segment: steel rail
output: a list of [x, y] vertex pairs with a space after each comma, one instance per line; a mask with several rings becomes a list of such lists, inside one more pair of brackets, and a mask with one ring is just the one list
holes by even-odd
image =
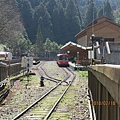
[[61, 81], [60, 79], [59, 81], [57, 80], [52, 78], [52, 79], [44, 77], [44, 79], [52, 81], [57, 83]]
[[[46, 73], [43, 67], [40, 68], [44, 71], [44, 72], [47, 77], [51, 78], [51, 80], [56, 81], [63, 81], [58, 79], [57, 79], [50, 76]], [[66, 70], [65, 72], [67, 73]], [[63, 68], [63, 70], [64, 70], [64, 69]]]
[[[41, 65], [44, 65], [45, 63], [46, 62], [42, 62], [41, 64], [37, 66], [37, 70], [38, 68], [42, 69], [42, 70], [46, 76], [47, 77], [43, 77], [46, 79], [57, 83], [61, 81], [62, 81], [62, 80], [54, 78], [48, 75], [44, 69]], [[43, 75], [39, 73], [39, 74], [43, 76]], [[65, 72], [67, 73], [66, 70]], [[63, 68], [63, 70], [64, 70], [64, 69]]]
[[10, 90], [11, 89], [7, 89], [2, 93], [0, 95], [0, 104], [2, 102], [5, 97], [6, 97]]
[[41, 97], [33, 103], [20, 113], [11, 120], [16, 120], [22, 116], [24, 114], [30, 109], [34, 106], [44, 98], [54, 90], [63, 82], [69, 78], [70, 76], [69, 74], [65, 79], [60, 82], [54, 87], [47, 92]]
[[71, 85], [74, 80], [76, 76], [76, 75], [72, 73], [74, 76], [72, 79], [72, 80], [68, 85], [66, 89], [64, 90], [62, 94], [58, 99], [54, 105], [44, 119], [45, 120], [49, 119], [49, 118], [54, 111], [57, 106], [60, 102], [63, 97]]
[[[43, 71], [46, 76], [47, 77], [43, 77], [46, 79], [57, 83], [61, 81], [63, 81], [52, 77], [48, 75], [44, 69], [43, 67], [42, 69], [42, 65], [46, 64], [45, 63], [44, 61], [41, 62], [37, 65], [37, 69], [39, 69], [39, 68]], [[39, 72], [39, 75], [43, 76], [44, 75]]]

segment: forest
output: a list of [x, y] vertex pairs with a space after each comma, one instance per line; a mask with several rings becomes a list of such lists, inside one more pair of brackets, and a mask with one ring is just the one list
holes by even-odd
[[[19, 54], [28, 50], [28, 49], [31, 50], [35, 55], [35, 50], [36, 51], [41, 51], [52, 52], [59, 51], [60, 46], [65, 44], [66, 42], [71, 41], [76, 42], [75, 35], [86, 27], [90, 23], [95, 19], [102, 16], [106, 16], [110, 18], [117, 23], [120, 24], [120, 1], [118, 0], [113, 0], [115, 1], [109, 0], [8, 0], [0, 0], [0, 39], [1, 43], [4, 47], [4, 50], [8, 49], [14, 53], [15, 54]], [[44, 53], [37, 52], [36, 53], [41, 55]]]

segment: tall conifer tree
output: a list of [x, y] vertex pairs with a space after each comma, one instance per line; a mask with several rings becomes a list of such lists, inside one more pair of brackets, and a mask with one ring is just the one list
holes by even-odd
[[109, 0], [107, 0], [107, 1], [103, 3], [102, 7], [99, 9], [98, 13], [98, 17], [105, 16], [106, 16], [114, 20], [113, 11], [110, 4]]
[[43, 41], [43, 37], [41, 32], [40, 25], [38, 25], [38, 29], [36, 39], [36, 52], [38, 56], [43, 57], [44, 50]]
[[87, 4], [87, 7], [85, 17], [85, 26], [86, 26], [90, 23], [95, 19], [96, 19], [97, 11], [97, 10], [93, 1], [94, 0], [89, 0]]
[[[65, 24], [66, 24], [65, 29], [67, 34], [65, 35], [67, 35], [66, 38], [68, 41], [70, 40], [74, 41], [75, 37], [74, 38], [75, 34], [77, 34], [81, 29], [81, 18], [80, 20], [81, 17], [78, 10], [77, 5], [76, 5], [74, 0], [70, 0], [67, 5], [66, 7], [65, 14], [65, 19], [66, 17]], [[70, 38], [71, 36], [71, 40]]]
[[109, 0], [107, 0], [104, 7], [105, 7], [104, 10], [105, 14], [104, 12], [105, 16], [106, 16], [112, 19], [114, 19], [113, 13]]

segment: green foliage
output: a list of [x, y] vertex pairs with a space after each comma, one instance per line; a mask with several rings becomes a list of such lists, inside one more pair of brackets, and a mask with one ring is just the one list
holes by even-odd
[[21, 33], [20, 37], [14, 45], [12, 46], [9, 45], [9, 48], [11, 48], [11, 50], [13, 54], [13, 55], [18, 56], [22, 55], [20, 54], [28, 51], [31, 51], [31, 44], [30, 40], [26, 39]]
[[43, 57], [44, 50], [43, 43], [43, 37], [41, 32], [40, 25], [39, 24], [37, 34], [36, 38], [37, 36], [36, 43], [36, 47], [37, 51], [36, 51], [38, 56]]
[[108, 0], [107, 1], [103, 3], [102, 7], [98, 10], [98, 17], [105, 16], [106, 16], [114, 20], [113, 11], [110, 4]]
[[114, 16], [115, 18], [119, 18], [120, 16], [120, 7], [118, 10], [117, 8], [114, 12]]
[[33, 22], [34, 9], [33, 9], [29, 0], [16, 0], [21, 13], [23, 21], [26, 31], [28, 35], [28, 37], [31, 41], [32, 43], [34, 39], [36, 35], [35, 36], [36, 33], [34, 31], [34, 25], [33, 27], [34, 20]]
[[116, 18], [116, 23], [119, 24], [120, 24], [120, 17], [118, 18]]
[[50, 39], [48, 38], [47, 38], [44, 44], [45, 50], [45, 52], [51, 52], [51, 48], [52, 50], [51, 45], [52, 43]]
[[[81, 18], [79, 9], [78, 9], [76, 4], [75, 4], [74, 0], [70, 0], [67, 5], [66, 8], [65, 13], [65, 17], [66, 27], [65, 25], [66, 29], [65, 30], [67, 31], [65, 31], [67, 34], [66, 39], [70, 40], [71, 41], [72, 41], [76, 38], [74, 37], [76, 33], [78, 33], [81, 29], [81, 25], [82, 21], [81, 23]], [[71, 38], [68, 37], [71, 36]], [[72, 7], [72, 11], [71, 9]]]
[[[13, 46], [15, 42], [16, 43], [17, 42], [17, 38], [18, 38], [20, 33], [23, 33], [24, 29], [23, 25], [20, 19], [20, 15], [17, 8], [15, 0], [0, 0], [0, 43], [6, 45], [6, 46], [10, 45], [8, 46]], [[8, 48], [9, 50], [12, 48]]]
[[[104, 15], [112, 19], [116, 18], [115, 19], [116, 23], [120, 23], [119, 9], [120, 1], [118, 0], [106, 0], [105, 3], [103, 1], [97, 0], [87, 0], [89, 1], [84, 0], [9, 0], [9, 2], [6, 0], [1, 0], [0, 5], [1, 6], [0, 11], [0, 37], [1, 43], [5, 43], [8, 48], [15, 53], [15, 52], [20, 53], [27, 50], [27, 45], [28, 41], [25, 41], [29, 39], [30, 39], [29, 43], [29, 48], [31, 47], [31, 51], [35, 52], [35, 50], [40, 52], [44, 52], [44, 48], [43, 44], [44, 44], [47, 38], [56, 42], [51, 45], [54, 50], [49, 50], [52, 52], [56, 50], [57, 51], [56, 49], [60, 47], [59, 45], [57, 47], [56, 43], [58, 44], [64, 44], [69, 41], [71, 41], [75, 42], [75, 37], [73, 37], [90, 23], [97, 17], [103, 16], [104, 11]], [[39, 43], [40, 37], [40, 33], [42, 36], [42, 43]], [[24, 33], [27, 33], [28, 38], [25, 37]], [[36, 49], [36, 48], [37, 45], [41, 47], [42, 48]], [[40, 26], [40, 32], [38, 32], [38, 26]], [[19, 10], [22, 13], [20, 17]], [[32, 47], [30, 41], [34, 44]], [[20, 34], [24, 34], [22, 38]], [[18, 11], [17, 9], [17, 5], [19, 9]], [[35, 44], [36, 42], [40, 44]], [[15, 6], [15, 1], [16, 1], [16, 5]], [[42, 53], [39, 54], [42, 55]]]
[[0, 45], [0, 51], [5, 51], [3, 50], [7, 47], [5, 45], [1, 44]]
[[82, 76], [83, 77], [88, 77], [88, 71], [78, 71], [78, 74]]
[[55, 57], [57, 53], [61, 52], [60, 51], [60, 49], [61, 45], [58, 45], [54, 40], [53, 42], [48, 38], [47, 38], [44, 44], [45, 55], [46, 54], [47, 55], [51, 54], [51, 56]]
[[49, 38], [53, 38], [52, 25], [51, 21], [51, 17], [47, 10], [46, 5], [45, 7], [43, 3], [40, 4], [40, 5], [35, 8], [34, 21], [36, 21], [34, 27], [34, 28], [37, 34], [37, 30], [39, 23], [40, 25], [43, 38], [43, 40], [44, 42], [47, 37]]
[[[37, 34], [38, 29], [38, 25], [40, 24], [42, 36], [43, 36], [43, 42], [45, 42], [46, 38], [49, 38], [59, 44], [64, 44], [69, 41], [75, 41], [75, 35], [84, 28], [90, 23], [98, 16], [98, 17], [103, 16], [103, 1], [97, 0], [87, 0], [89, 1], [83, 0], [17, 0], [20, 10], [22, 14], [23, 21], [25, 25], [26, 30], [28, 34], [28, 36], [32, 43], [34, 44], [37, 38], [36, 36]], [[114, 19], [112, 11], [112, 8], [115, 10], [120, 3], [118, 0], [115, 0], [114, 2], [111, 0], [106, 0], [104, 7], [104, 11], [105, 11], [104, 15]], [[111, 5], [109, 4], [112, 3]], [[116, 8], [115, 6], [116, 4]]]
[[[77, 3], [74, 2], [74, 0], [36, 0], [38, 1], [32, 0], [17, 0], [20, 10], [22, 14], [23, 22], [24, 20], [26, 30], [28, 34], [29, 39], [33, 42], [31, 43], [35, 43], [37, 37], [36, 37], [38, 25], [40, 24], [43, 37], [43, 41], [47, 40], [45, 39], [48, 38], [49, 38], [60, 44], [60, 43], [63, 44], [70, 40], [75, 40], [75, 39], [74, 35], [80, 31], [81, 29], [81, 17], [79, 9], [77, 6]], [[71, 13], [71, 9], [73, 9], [72, 11]], [[67, 13], [69, 14], [66, 14]]]
[[25, 77], [20, 78], [20, 81], [22, 82], [29, 81], [27, 80], [31, 81], [32, 77], [33, 76], [29, 76], [29, 78]]
[[96, 20], [97, 10], [94, 3], [93, 4], [93, 0], [89, 0], [87, 4], [87, 7], [85, 17], [85, 23], [86, 27], [89, 23], [91, 23], [95, 18]]

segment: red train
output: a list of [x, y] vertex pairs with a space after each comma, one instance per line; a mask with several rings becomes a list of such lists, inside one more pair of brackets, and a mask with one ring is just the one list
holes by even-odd
[[57, 54], [57, 63], [59, 67], [68, 67], [69, 65], [69, 55], [67, 54]]

